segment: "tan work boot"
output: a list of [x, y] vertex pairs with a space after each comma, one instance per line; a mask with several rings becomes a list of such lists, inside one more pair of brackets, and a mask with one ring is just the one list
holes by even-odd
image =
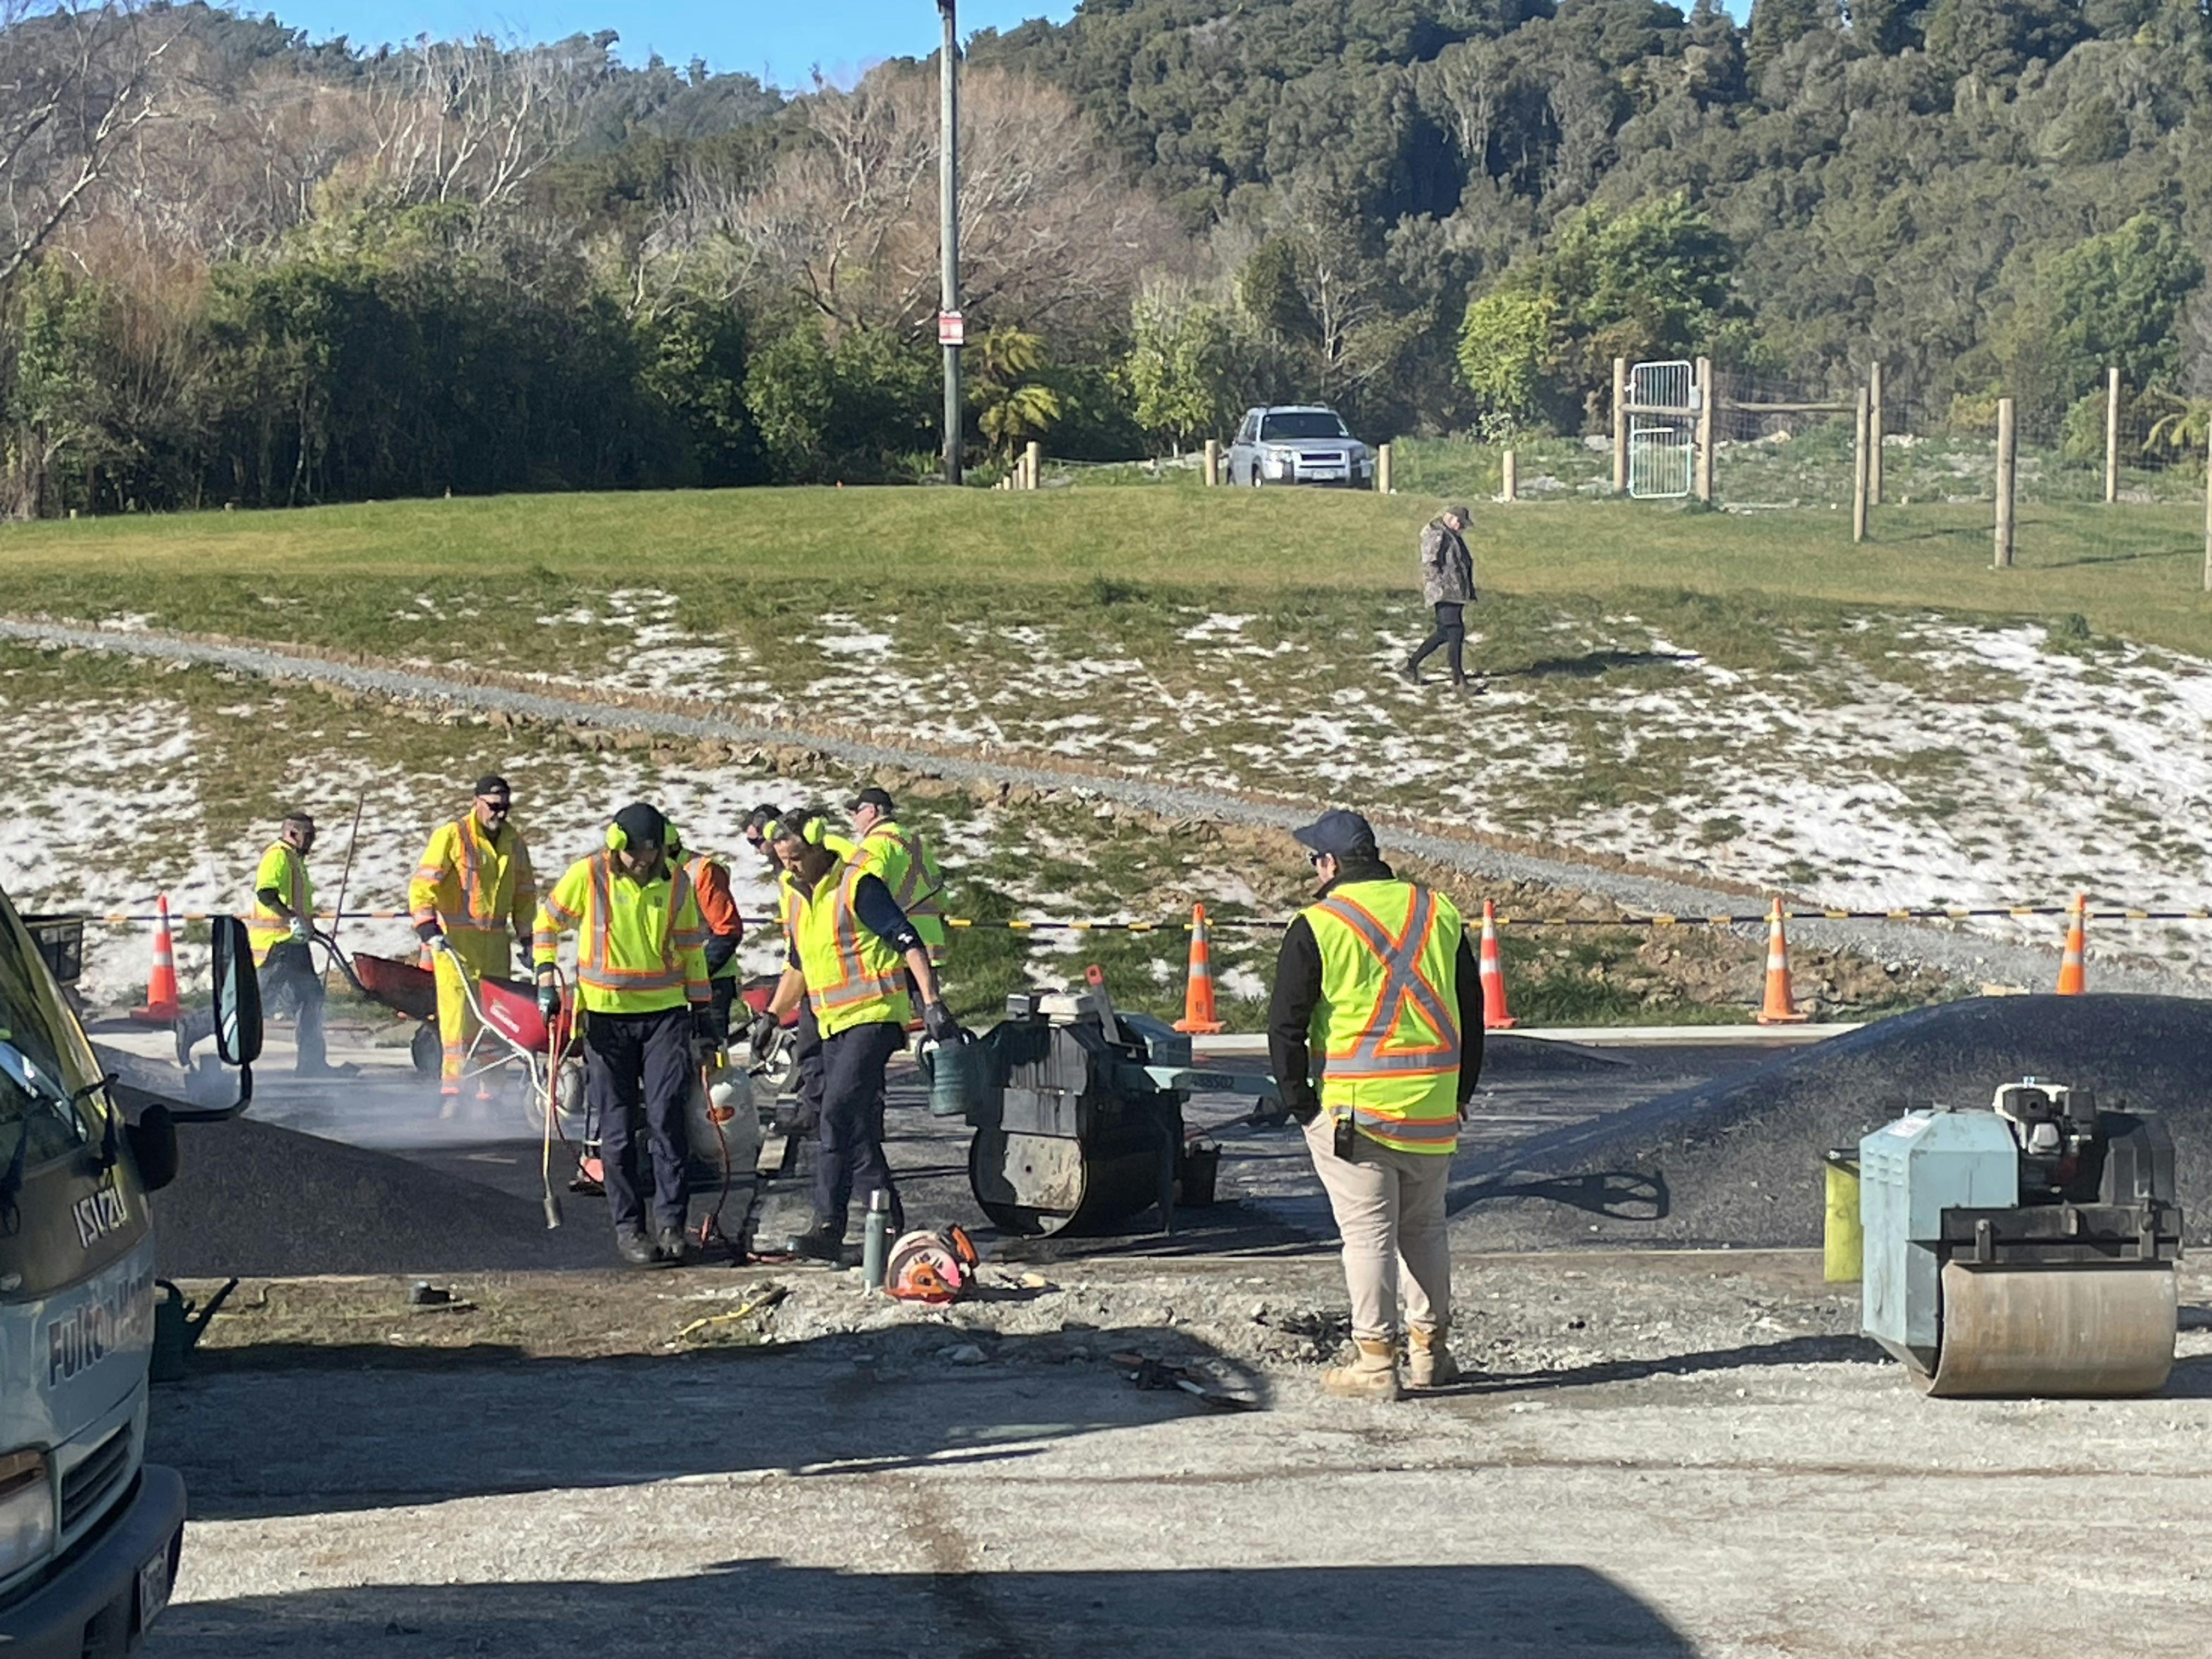
[[1351, 1365], [1330, 1368], [1322, 1374], [1322, 1385], [1325, 1393], [1337, 1397], [1394, 1401], [1401, 1397], [1395, 1343], [1387, 1340], [1354, 1339], [1356, 1353]]
[[1413, 1389], [1422, 1389], [1447, 1386], [1462, 1380], [1462, 1373], [1447, 1346], [1446, 1331], [1441, 1327], [1425, 1329], [1418, 1328], [1410, 1328], [1407, 1371], [1408, 1383]]

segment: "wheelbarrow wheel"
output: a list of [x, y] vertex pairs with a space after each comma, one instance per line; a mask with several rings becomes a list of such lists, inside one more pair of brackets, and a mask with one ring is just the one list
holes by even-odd
[[435, 1078], [440, 1074], [442, 1060], [442, 1043], [439, 1030], [434, 1022], [425, 1022], [418, 1026], [410, 1042], [410, 1057], [416, 1073], [425, 1078]]

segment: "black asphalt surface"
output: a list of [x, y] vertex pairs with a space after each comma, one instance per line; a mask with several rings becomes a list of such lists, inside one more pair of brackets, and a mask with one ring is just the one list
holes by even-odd
[[[2212, 1001], [2100, 994], [1975, 1000], [1898, 1018], [1829, 1042], [1793, 1049], [1711, 1046], [1584, 1049], [1518, 1036], [1492, 1038], [1484, 1079], [1455, 1165], [1453, 1242], [1459, 1249], [1547, 1249], [1582, 1246], [1814, 1246], [1821, 1233], [1821, 1152], [1854, 1143], [1910, 1103], [1984, 1104], [1996, 1085], [2029, 1073], [2097, 1090], [2105, 1105], [2160, 1112], [2175, 1135], [2179, 1188], [2192, 1242], [2212, 1237], [2212, 1205], [2191, 1205], [2191, 1194], [2212, 1192], [2212, 1115], [2203, 1082], [2212, 1072]], [[538, 1147], [495, 1121], [473, 1139], [444, 1126], [430, 1144], [390, 1152], [346, 1144], [344, 1084], [326, 1098], [256, 1103], [286, 1123], [244, 1120], [182, 1129], [183, 1174], [156, 1199], [161, 1272], [173, 1276], [435, 1272], [605, 1267], [613, 1260], [603, 1200], [563, 1193], [564, 1228], [547, 1231], [538, 1196]], [[1300, 1250], [1328, 1246], [1332, 1230], [1299, 1136], [1240, 1124], [1249, 1101], [1201, 1096], [1187, 1120], [1222, 1144], [1221, 1203], [1179, 1211], [1176, 1236], [1164, 1237], [1150, 1209], [1084, 1237], [1003, 1243], [1009, 1258]], [[994, 1235], [968, 1188], [965, 1125], [929, 1116], [918, 1080], [903, 1063], [893, 1074], [888, 1146], [912, 1224], [961, 1224], [988, 1241]], [[741, 1177], [722, 1207], [731, 1231], [751, 1211], [764, 1249], [808, 1222], [804, 1172], [755, 1190]], [[388, 1137], [391, 1109], [379, 1103], [367, 1121]], [[718, 1201], [712, 1184], [695, 1196], [695, 1218]], [[556, 1188], [574, 1169], [556, 1147]]]
[[2176, 1141], [2176, 1183], [2192, 1243], [2212, 1236], [2212, 1000], [2101, 994], [1976, 999], [1897, 1017], [1729, 1075], [1514, 1141], [1463, 1151], [1454, 1176], [1454, 1243], [1462, 1248], [1509, 1249], [1647, 1244], [1809, 1247], [1820, 1243], [1823, 1220], [1821, 1153], [1850, 1146], [1911, 1105], [1986, 1106], [1997, 1085], [2029, 1075], [2097, 1091], [2100, 1105], [2160, 1114]]

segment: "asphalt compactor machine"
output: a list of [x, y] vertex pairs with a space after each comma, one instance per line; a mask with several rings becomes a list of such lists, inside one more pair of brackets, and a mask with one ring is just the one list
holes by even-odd
[[1018, 993], [1008, 999], [1006, 1018], [971, 1043], [934, 1048], [925, 1054], [934, 1115], [964, 1117], [975, 1130], [969, 1158], [970, 1188], [986, 1215], [1008, 1235], [1039, 1237], [1095, 1229], [1155, 1207], [1164, 1232], [1173, 1232], [1177, 1202], [1194, 1207], [1211, 1204], [1218, 1149], [1187, 1133], [1182, 1112], [1192, 1092], [1240, 1094], [1280, 1105], [1272, 1077], [1195, 1068], [1189, 1037], [1146, 1015], [1117, 1013], [1095, 968], [1085, 988], [1059, 994]]
[[2156, 1118], [2099, 1109], [2090, 1091], [2030, 1079], [1997, 1089], [1990, 1109], [1918, 1109], [1862, 1139], [1859, 1148], [1864, 1332], [1903, 1362], [1917, 1386], [1932, 1396], [2116, 1396], [2146, 1394], [2164, 1386], [2172, 1364], [2177, 1320], [2175, 1275], [2183, 1216], [2175, 1201], [2172, 1139]]

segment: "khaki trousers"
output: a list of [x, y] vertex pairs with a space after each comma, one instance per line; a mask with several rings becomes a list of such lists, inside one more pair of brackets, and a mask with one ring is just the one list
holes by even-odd
[[1410, 1153], [1382, 1146], [1363, 1134], [1355, 1137], [1355, 1158], [1341, 1159], [1333, 1152], [1334, 1121], [1325, 1110], [1304, 1128], [1306, 1141], [1340, 1233], [1354, 1337], [1378, 1340], [1397, 1337], [1401, 1301], [1405, 1327], [1430, 1330], [1449, 1324], [1449, 1263], [1445, 1206], [1452, 1157], [1436, 1153]]

